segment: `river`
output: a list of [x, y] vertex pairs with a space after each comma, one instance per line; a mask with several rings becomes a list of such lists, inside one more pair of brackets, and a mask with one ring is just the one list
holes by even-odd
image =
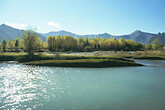
[[29, 66], [21, 64], [5, 63], [0, 63], [0, 109], [18, 109], [25, 110], [23, 109], [36, 110], [165, 110], [165, 61], [155, 60], [136, 60], [136, 62], [141, 63], [147, 65], [140, 67], [130, 67], [96, 68], [74, 68], [52, 67], [47, 67]]

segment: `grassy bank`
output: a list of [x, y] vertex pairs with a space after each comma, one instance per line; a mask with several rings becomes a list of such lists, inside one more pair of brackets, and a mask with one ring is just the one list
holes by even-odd
[[103, 56], [90, 56], [74, 55], [62, 55], [58, 56], [54, 55], [43, 54], [39, 54], [29, 55], [25, 53], [3, 53], [5, 54], [0, 54], [0, 61], [11, 61], [26, 62], [34, 61], [43, 60], [69, 60], [84, 59], [112, 59], [117, 60], [128, 61], [132, 62], [132, 60], [126, 58], [120, 57]]
[[96, 68], [111, 67], [115, 67], [130, 66], [143, 66], [143, 65], [135, 63], [136, 62], [124, 61], [120, 60], [108, 59], [78, 59], [76, 60], [46, 60], [34, 61], [25, 63], [26, 65], [30, 65], [45, 66], [49, 66], [64, 67], [90, 67], [88, 68], [92, 67]]
[[0, 61], [14, 61], [19, 57], [28, 55], [25, 53], [0, 53]]
[[25, 53], [2, 53], [4, 54], [0, 54], [0, 61], [17, 61], [22, 63], [23, 62], [35, 61], [42, 60], [47, 60], [52, 59], [54, 58], [50, 55], [41, 55], [39, 54], [29, 55]]
[[49, 66], [71, 67], [110, 67], [129, 66], [141, 66], [141, 65], [134, 62], [131, 58], [138, 59], [160, 60], [165, 60], [165, 52], [163, 51], [144, 51], [128, 52], [124, 52], [120, 51], [120, 52], [105, 51], [101, 52], [101, 50], [99, 53], [93, 52], [95, 54], [91, 55], [78, 55], [60, 54], [49, 54], [37, 53], [33, 55], [29, 55], [25, 53], [1, 53], [0, 56], [0, 61], [15, 61], [29, 65]]
[[129, 66], [141, 66], [143, 65], [139, 64], [136, 63], [132, 60], [125, 58], [120, 57], [102, 56], [89, 56], [71, 55], [58, 55], [58, 56], [54, 54], [50, 55], [46, 54], [38, 54], [30, 55], [23, 53], [2, 53], [4, 54], [0, 54], [0, 61], [15, 61], [29, 65], [47, 66], [67, 67], [112, 67]]

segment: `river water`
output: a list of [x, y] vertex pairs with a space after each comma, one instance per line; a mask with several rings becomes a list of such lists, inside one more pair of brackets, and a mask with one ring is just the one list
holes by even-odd
[[165, 110], [165, 61], [161, 61], [157, 60], [154, 61], [150, 60], [137, 60], [135, 61], [147, 65], [142, 67], [126, 67], [104, 68], [74, 68], [52, 67], [44, 67], [28, 66], [20, 64], [4, 63], [0, 63], [0, 109], [18, 109], [25, 110], [23, 109], [48, 110]]

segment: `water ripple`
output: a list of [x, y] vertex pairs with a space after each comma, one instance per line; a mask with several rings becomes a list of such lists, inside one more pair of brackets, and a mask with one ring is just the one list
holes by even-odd
[[[54, 85], [56, 84], [56, 80], [52, 80], [54, 81], [52, 82], [51, 78], [47, 78], [50, 77], [47, 73], [51, 74], [55, 73], [48, 73], [49, 69], [45, 70], [41, 69], [38, 67], [21, 65], [19, 64], [7, 64], [3, 63], [5, 64], [0, 64], [0, 109], [5, 109], [10, 108], [8, 109], [14, 108], [18, 108], [25, 107], [26, 105], [26, 109], [29, 105], [29, 108], [35, 108], [35, 107], [40, 105], [41, 107], [43, 100], [41, 100], [36, 104], [30, 104], [35, 102], [36, 103], [35, 100], [42, 99], [47, 100], [48, 100], [52, 97], [56, 97], [53, 93], [50, 98], [49, 90], [47, 86], [50, 85]], [[22, 106], [21, 104], [22, 102], [24, 103], [27, 103]], [[52, 88], [53, 91], [56, 88]], [[30, 106], [33, 105], [32, 107]]]
[[[165, 100], [165, 82], [164, 78], [165, 78], [164, 70], [165, 70], [163, 66], [157, 67], [150, 66], [137, 67], [115, 68], [105, 68], [101, 69], [89, 68], [68, 68], [52, 67], [48, 67], [28, 66], [20, 64], [4, 63], [0, 63], [0, 109], [14, 109], [29, 110], [33, 109], [40, 110], [75, 110], [93, 109], [102, 110], [106, 109], [115, 110], [150, 110], [163, 109]], [[157, 64], [165, 65], [165, 61], [155, 62], [157, 61], [141, 61], [144, 63], [151, 65], [159, 65]]]

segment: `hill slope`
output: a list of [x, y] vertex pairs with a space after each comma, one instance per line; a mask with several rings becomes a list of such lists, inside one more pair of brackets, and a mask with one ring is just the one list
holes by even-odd
[[8, 26], [4, 24], [3, 24], [1, 25], [0, 26], [0, 41], [4, 40], [2, 39], [4, 38], [8, 39], [6, 40], [15, 39], [16, 37], [20, 37], [23, 32], [23, 30], [16, 29], [12, 27]]
[[[0, 42], [5, 38], [8, 40], [13, 39], [13, 40], [17, 37], [19, 37], [20, 38], [24, 30], [15, 29], [15, 28], [8, 26], [4, 24], [3, 24], [1, 25], [0, 26]], [[46, 42], [46, 38], [43, 36], [39, 34], [38, 35], [42, 40], [42, 41]]]
[[149, 43], [151, 43], [156, 39], [158, 39], [162, 45], [165, 45], [165, 33], [160, 34], [162, 33], [157, 34], [155, 37], [154, 37], [149, 40]]
[[138, 42], [145, 44], [149, 43], [150, 39], [156, 36], [156, 34], [154, 34], [143, 32], [139, 30], [137, 30], [129, 35], [131, 37], [129, 38], [135, 41]]

